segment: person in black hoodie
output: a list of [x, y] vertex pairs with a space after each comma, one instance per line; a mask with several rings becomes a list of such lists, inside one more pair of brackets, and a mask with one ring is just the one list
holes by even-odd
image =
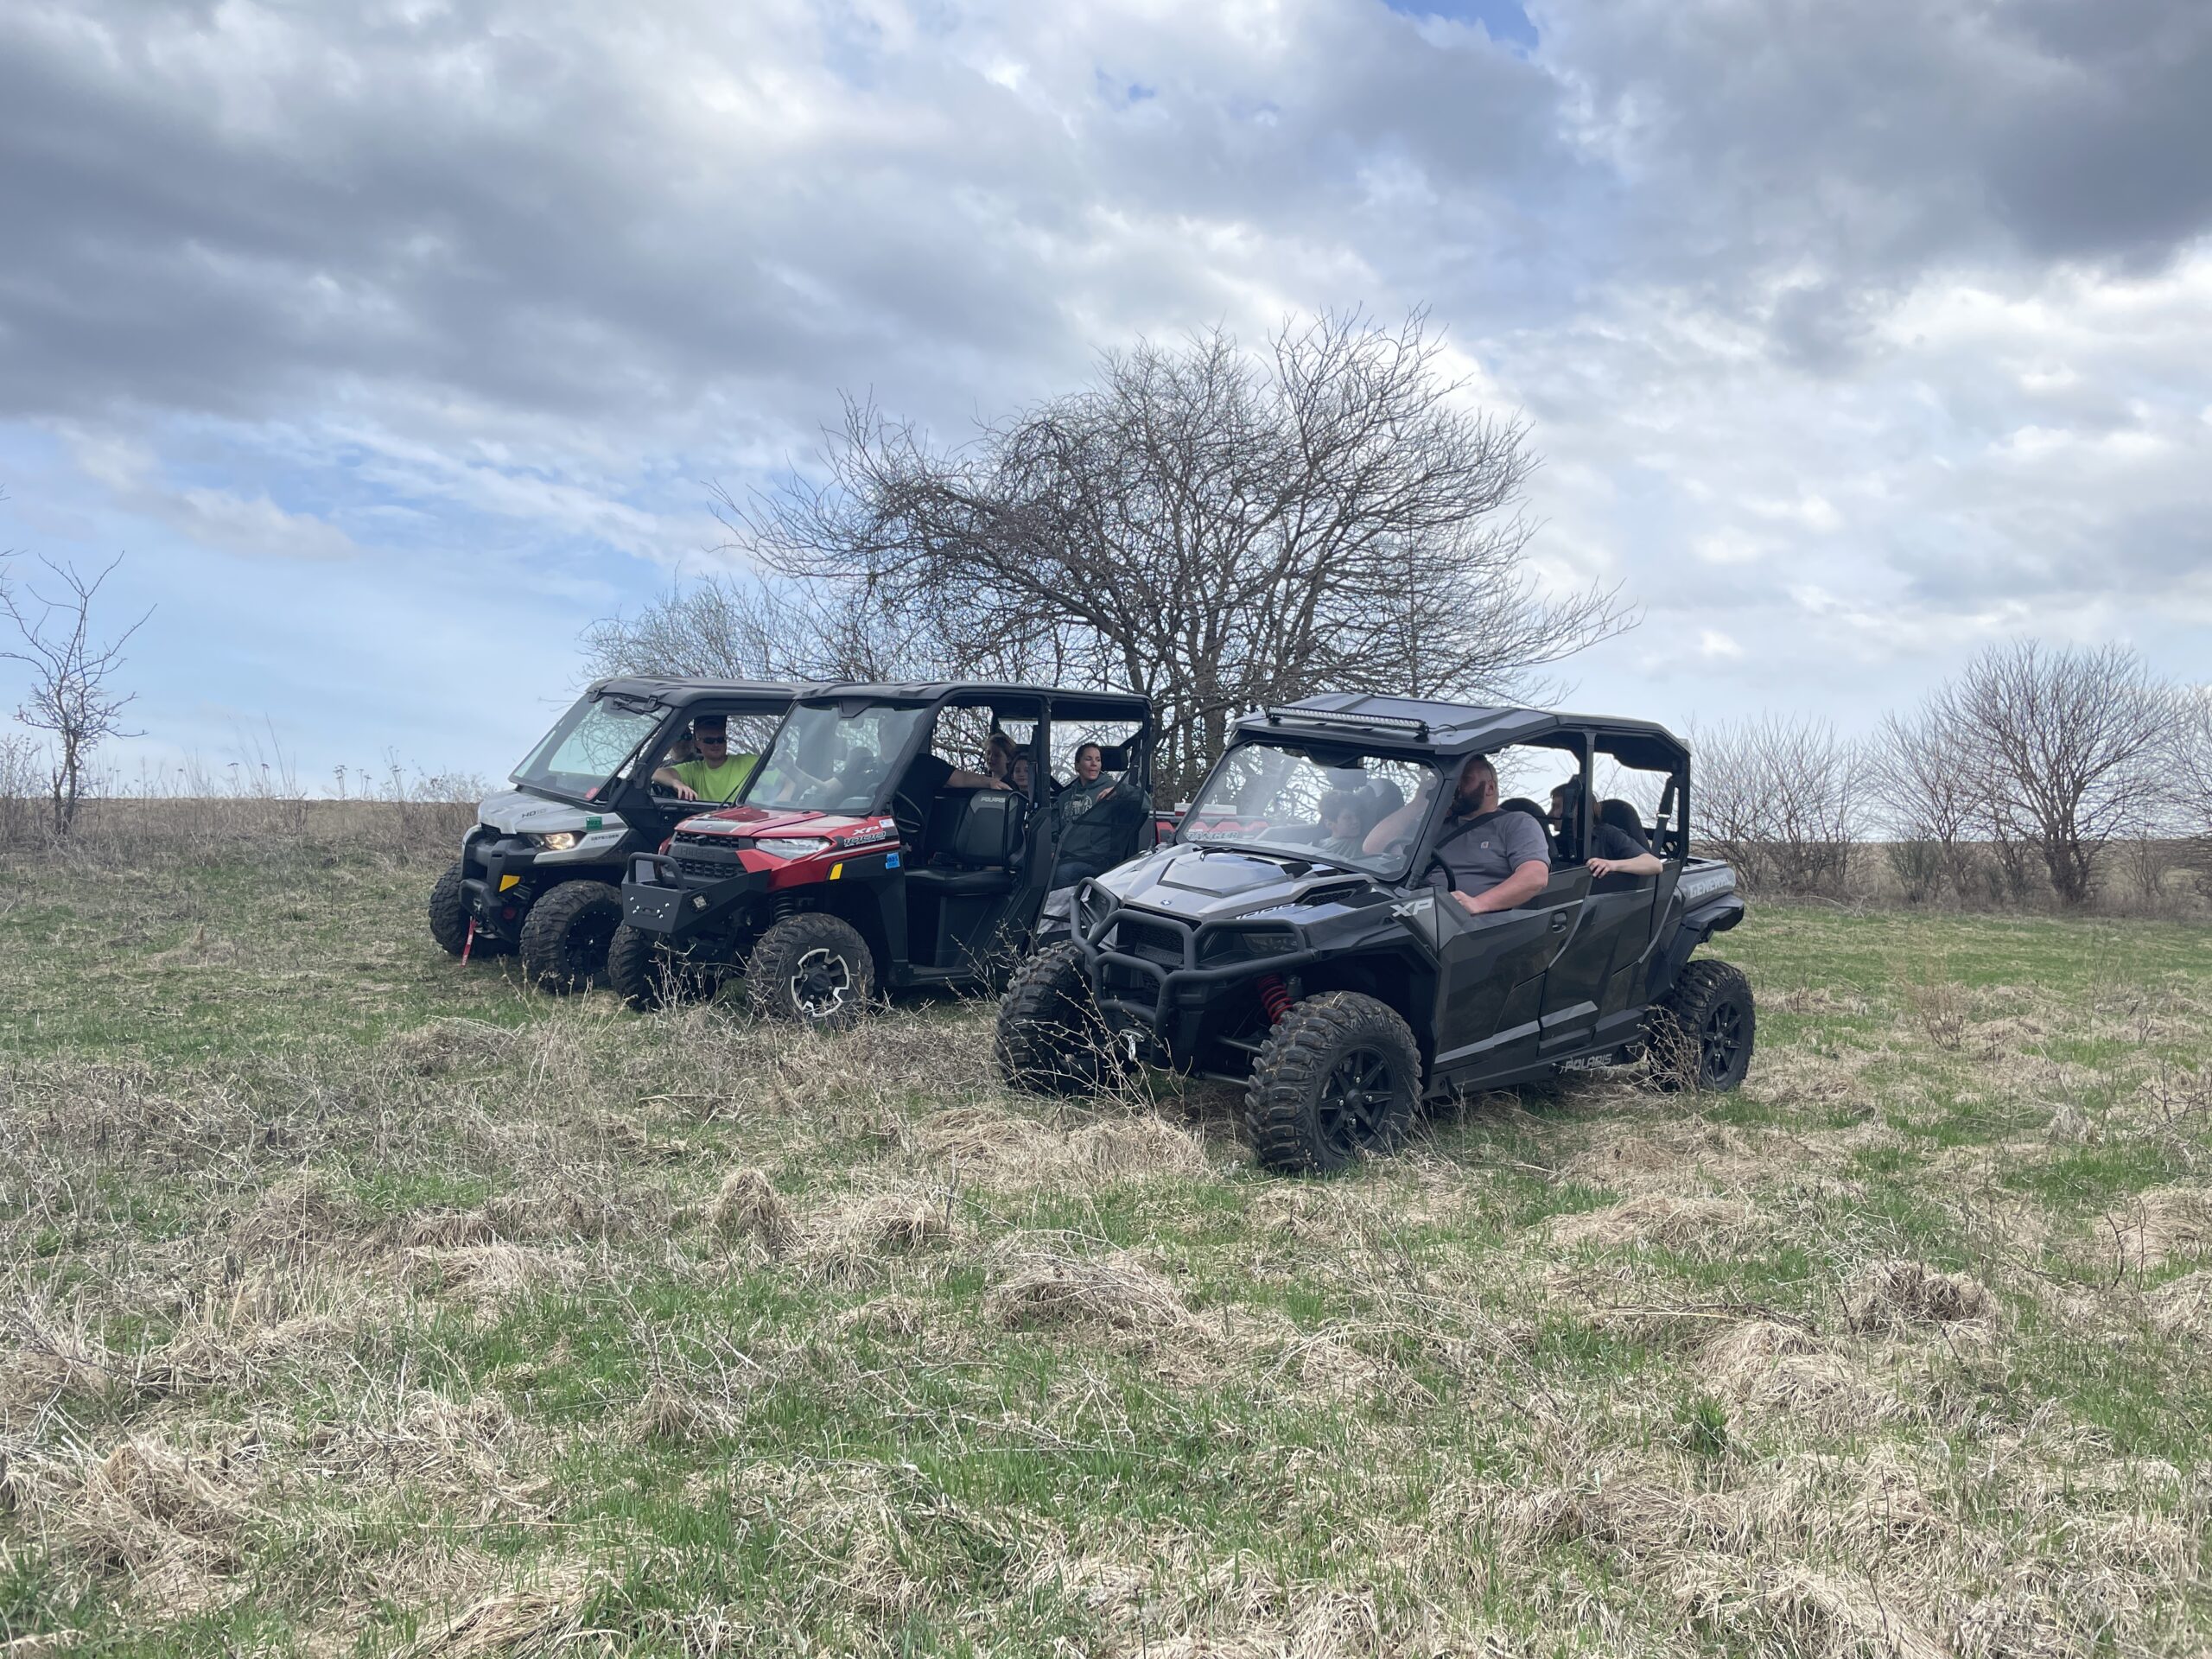
[[1125, 860], [1135, 849], [1135, 832], [1151, 805], [1147, 791], [1127, 778], [1109, 780], [1103, 775], [1103, 749], [1095, 742], [1082, 743], [1075, 753], [1076, 779], [1052, 801], [1058, 851], [1050, 885], [1056, 889], [1102, 874]]

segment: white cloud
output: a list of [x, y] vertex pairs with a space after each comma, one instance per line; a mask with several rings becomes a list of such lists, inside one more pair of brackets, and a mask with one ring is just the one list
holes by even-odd
[[1618, 579], [1648, 620], [1586, 664], [1621, 700], [1697, 700], [1713, 711], [1802, 697], [1849, 717], [2005, 632], [2103, 630], [2186, 652], [2212, 608], [2212, 176], [2203, 170], [2212, 8], [2116, 0], [2097, 24], [2053, 0], [1541, 0], [1532, 50], [1361, 0], [1033, 6], [1007, 0], [687, 3], [617, 12], [570, 0], [488, 0], [407, 9], [158, 8], [30, 0], [0, 13], [0, 222], [30, 227], [0, 264], [0, 442], [59, 431], [106, 545], [139, 518], [222, 556], [528, 569], [559, 627], [705, 557], [707, 480], [743, 486], [808, 456], [842, 390], [870, 396], [940, 434], [1080, 380], [1094, 346], [1224, 321], [1248, 336], [1321, 306], [1431, 307], [1475, 399], [1531, 422], [1538, 575], [1554, 589]]

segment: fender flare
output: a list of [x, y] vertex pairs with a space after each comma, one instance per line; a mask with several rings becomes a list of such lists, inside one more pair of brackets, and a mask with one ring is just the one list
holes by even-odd
[[1728, 931], [1738, 924], [1745, 912], [1742, 898], [1730, 893], [1703, 904], [1683, 917], [1663, 950], [1654, 958], [1650, 979], [1646, 989], [1646, 1001], [1658, 1001], [1670, 990], [1697, 946], [1709, 940], [1714, 933]]

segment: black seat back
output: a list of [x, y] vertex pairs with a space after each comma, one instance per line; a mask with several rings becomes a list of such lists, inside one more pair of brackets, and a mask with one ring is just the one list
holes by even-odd
[[1500, 810], [1522, 812], [1535, 821], [1543, 837], [1548, 861], [1557, 862], [1559, 856], [1549, 824], [1541, 806], [1535, 801], [1522, 798], [1512, 798], [1500, 803]]
[[1650, 850], [1650, 839], [1634, 806], [1624, 799], [1607, 798], [1599, 804], [1599, 819], [1600, 823], [1619, 830], [1634, 840], [1647, 852]]
[[1010, 791], [977, 789], [948, 791], [931, 804], [930, 836], [925, 849], [934, 863], [960, 868], [1002, 868], [1009, 866], [1018, 844], [1023, 798]]
[[918, 839], [918, 861], [925, 862], [952, 852], [958, 836], [968, 796], [968, 791], [946, 791], [935, 796], [929, 801]]

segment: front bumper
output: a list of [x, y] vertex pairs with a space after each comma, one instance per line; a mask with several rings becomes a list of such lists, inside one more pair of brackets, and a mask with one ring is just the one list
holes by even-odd
[[632, 855], [626, 867], [622, 892], [625, 923], [659, 936], [671, 944], [735, 931], [768, 887], [768, 873], [747, 870], [732, 857], [725, 865], [688, 847], [682, 857], [642, 853]]
[[1135, 1056], [1163, 1065], [1198, 1056], [1208, 1011], [1227, 992], [1268, 976], [1288, 975], [1317, 960], [1319, 951], [1303, 947], [1207, 962], [1220, 942], [1252, 937], [1250, 925], [1239, 922], [1192, 924], [1159, 912], [1119, 906], [1074, 931], [1099, 1012], [1117, 1040], [1132, 1044]]
[[525, 838], [490, 832], [473, 837], [464, 846], [462, 891], [464, 903], [480, 933], [511, 943], [518, 942], [521, 924], [538, 891], [534, 874], [537, 847]]

